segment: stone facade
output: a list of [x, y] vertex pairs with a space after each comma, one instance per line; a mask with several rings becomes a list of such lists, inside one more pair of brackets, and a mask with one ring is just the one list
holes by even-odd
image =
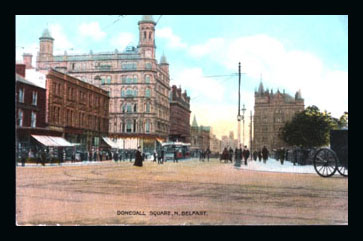
[[283, 91], [282, 93], [278, 90], [274, 94], [273, 91], [265, 90], [261, 81], [258, 91], [255, 92], [255, 100], [253, 124], [254, 135], [253, 136], [253, 150], [261, 150], [265, 145], [270, 150], [286, 146], [287, 144], [282, 141], [278, 136], [279, 130], [287, 121], [291, 120], [296, 113], [304, 110], [304, 99], [302, 99], [300, 91], [296, 92], [295, 99]]
[[138, 138], [143, 149], [146, 147], [151, 150], [155, 148], [155, 139], [167, 140], [169, 132], [170, 105], [168, 96], [170, 91], [169, 65], [166, 61], [165, 56], [162, 56], [159, 64], [155, 58], [155, 23], [151, 15], [144, 15], [141, 21], [138, 22], [139, 32], [139, 43], [137, 47], [129, 47], [124, 51], [120, 52], [116, 50], [112, 52], [102, 53], [93, 53], [78, 55], [68, 55], [65, 51], [64, 55], [53, 56], [53, 39], [50, 35], [49, 31], [45, 30], [40, 40], [40, 50], [37, 57], [37, 64], [36, 68], [40, 71], [45, 71], [51, 67], [108, 91], [110, 95], [109, 110], [109, 135], [114, 138]]
[[196, 121], [196, 117], [194, 116], [193, 122], [191, 128], [191, 149], [194, 150], [201, 150], [205, 151], [208, 148], [210, 148], [210, 127], [208, 126], [198, 126], [197, 122]]
[[47, 102], [46, 121], [51, 129], [62, 131], [64, 138], [73, 143], [80, 143], [90, 148], [93, 146], [98, 146], [102, 136], [108, 136], [109, 97], [107, 91], [68, 75], [51, 69], [46, 76], [46, 96]]
[[221, 153], [221, 140], [220, 140], [215, 136], [217, 135], [211, 134], [210, 137], [210, 150], [213, 154], [217, 153]]
[[177, 141], [186, 143], [190, 143], [190, 115], [191, 111], [190, 110], [190, 97], [188, 97], [186, 91], [182, 92], [181, 88], [177, 88], [174, 84], [170, 94], [170, 128], [169, 141]]

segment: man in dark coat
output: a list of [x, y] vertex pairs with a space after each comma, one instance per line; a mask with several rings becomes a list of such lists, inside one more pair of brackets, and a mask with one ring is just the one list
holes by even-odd
[[174, 149], [174, 161], [172, 162], [175, 162], [173, 163], [178, 162], [177, 155], [177, 151], [178, 150]]
[[235, 151], [235, 165], [236, 167], [240, 167], [241, 165], [242, 155], [243, 153], [242, 148], [240, 143], [240, 148], [236, 148]]
[[233, 161], [233, 151], [232, 147], [230, 147], [229, 152], [229, 159], [232, 164]]
[[243, 157], [245, 161], [245, 165], [247, 165], [247, 159], [249, 158], [250, 152], [247, 147], [246, 145], [243, 151]]
[[209, 157], [211, 152], [210, 151], [209, 146], [206, 151], [206, 154], [208, 162], [209, 162]]
[[41, 153], [42, 166], [44, 166], [46, 161], [46, 153], [44, 149]]
[[118, 154], [116, 150], [114, 153], [114, 158], [115, 162], [118, 162]]
[[137, 166], [142, 167], [143, 165], [142, 161], [143, 159], [142, 155], [140, 151], [140, 147], [141, 148], [139, 145], [138, 149], [135, 154], [135, 159], [134, 166]]
[[157, 156], [156, 150], [154, 150], [153, 155], [153, 162], [156, 162], [156, 154]]
[[263, 160], [265, 163], [268, 158], [269, 151], [268, 150], [265, 145], [262, 150], [262, 154]]
[[162, 148], [160, 157], [161, 159], [161, 164], [165, 163], [164, 162], [164, 148], [163, 150]]
[[253, 158], [255, 162], [257, 159], [258, 154], [257, 151], [254, 151], [253, 154]]
[[258, 158], [260, 162], [262, 158], [262, 154], [261, 151], [258, 151]]

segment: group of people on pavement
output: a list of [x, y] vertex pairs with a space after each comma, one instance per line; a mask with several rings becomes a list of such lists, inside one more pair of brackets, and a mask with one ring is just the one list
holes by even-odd
[[[227, 149], [227, 147], [225, 147], [220, 157], [220, 162], [224, 161], [225, 163], [228, 162], [233, 162], [233, 156], [237, 166], [239, 164], [244, 160], [244, 165], [247, 165], [247, 161], [250, 156], [250, 152], [246, 145], [243, 149], [241, 144], [238, 149], [237, 147], [234, 152], [232, 148]], [[258, 158], [260, 162], [262, 158], [265, 164], [268, 158], [269, 154], [269, 152], [265, 145], [261, 150], [255, 150], [252, 155], [253, 160], [257, 161], [257, 157]]]
[[253, 153], [253, 157], [254, 161], [257, 161], [257, 157], [260, 162], [262, 158], [265, 164], [269, 156], [269, 152], [267, 148], [266, 147], [265, 145], [262, 149], [263, 150], [254, 151]]
[[229, 150], [225, 147], [220, 157], [220, 161], [224, 160], [224, 162], [228, 162], [229, 160], [232, 164], [233, 160], [233, 156], [235, 161], [235, 163], [240, 165], [242, 160], [244, 160], [245, 165], [247, 165], [247, 159], [249, 158], [250, 154], [250, 152], [246, 145], [243, 149], [241, 143], [238, 149], [237, 147], [234, 152], [230, 146]]
[[199, 160], [204, 162], [205, 158], [207, 158], [208, 163], [209, 161], [209, 160], [211, 152], [209, 148], [209, 146], [205, 151], [203, 150], [204, 149], [200, 150], [199, 156]]

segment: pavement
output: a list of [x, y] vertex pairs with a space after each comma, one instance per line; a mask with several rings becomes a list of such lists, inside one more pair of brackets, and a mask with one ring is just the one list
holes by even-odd
[[348, 179], [335, 174], [332, 178], [322, 178], [315, 173], [291, 172], [292, 168], [286, 161], [283, 166], [274, 160], [268, 160], [266, 164], [250, 161], [247, 167], [235, 168], [232, 163], [220, 163], [218, 159], [202, 162], [194, 159], [177, 163], [167, 162], [162, 165], [147, 160], [142, 167], [136, 167], [128, 161], [115, 163], [111, 161], [84, 163], [64, 163], [60, 166], [56, 165], [40, 166], [30, 165], [16, 167], [16, 217], [17, 225], [278, 225], [348, 225]]

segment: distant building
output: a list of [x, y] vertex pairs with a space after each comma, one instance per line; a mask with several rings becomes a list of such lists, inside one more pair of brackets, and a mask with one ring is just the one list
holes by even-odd
[[182, 92], [181, 88], [178, 88], [173, 84], [170, 94], [170, 126], [169, 141], [177, 141], [186, 143], [190, 143], [190, 97], [188, 97], [186, 91]]
[[191, 128], [191, 149], [194, 150], [201, 150], [205, 151], [208, 148], [210, 148], [210, 130], [211, 130], [209, 126], [198, 126], [195, 115], [194, 116], [194, 117]]
[[224, 148], [228, 148], [226, 149], [232, 148], [234, 150], [237, 148], [238, 144], [238, 140], [236, 139], [234, 139], [234, 133], [235, 132], [231, 131], [229, 132], [229, 136], [222, 136], [221, 145], [222, 152]]
[[295, 114], [304, 110], [304, 99], [302, 98], [300, 90], [296, 92], [295, 97], [292, 97], [283, 91], [282, 93], [278, 90], [274, 94], [272, 88], [270, 92], [267, 88], [265, 91], [261, 80], [258, 90], [255, 93], [255, 107], [253, 123], [254, 125], [253, 146], [252, 150], [261, 150], [264, 145], [270, 150], [286, 146], [286, 144], [278, 137], [279, 129], [288, 121], [292, 119]]
[[221, 153], [221, 140], [220, 140], [216, 137], [217, 136], [211, 133], [210, 138], [210, 150], [213, 154], [216, 153]]
[[94, 53], [91, 51], [87, 54], [70, 55], [66, 52], [62, 55], [53, 55], [54, 39], [46, 28], [39, 39], [40, 48], [36, 60], [37, 70], [41, 71], [45, 71], [52, 68], [99, 87], [109, 92], [110, 96], [109, 109], [109, 135], [113, 138], [136, 139], [143, 151], [152, 151], [156, 146], [157, 140], [164, 141], [168, 138], [169, 130], [170, 105], [168, 96], [170, 91], [169, 65], [164, 54], [161, 58], [159, 64], [156, 59], [155, 30], [156, 22], [153, 20], [152, 15], [143, 15], [142, 19], [138, 22], [139, 36], [138, 47], [129, 46], [124, 50], [120, 51], [116, 50], [110, 52], [100, 53]]

